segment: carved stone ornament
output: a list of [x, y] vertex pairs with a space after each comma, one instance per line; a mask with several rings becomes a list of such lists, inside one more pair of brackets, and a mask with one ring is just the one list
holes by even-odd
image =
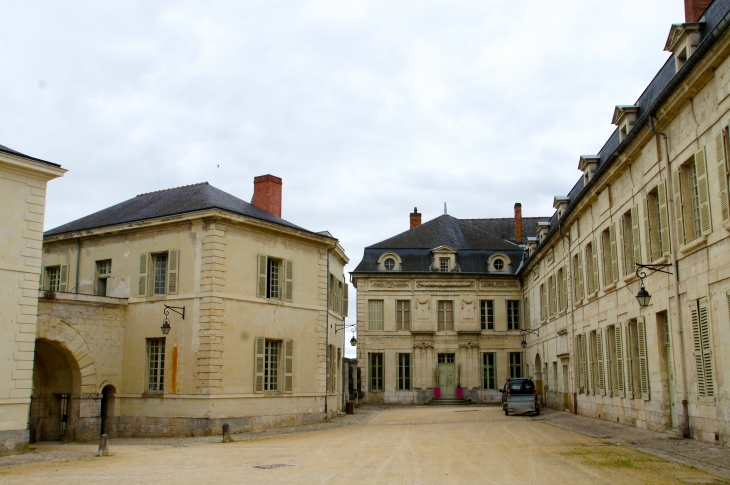
[[481, 282], [481, 288], [485, 289], [519, 288], [519, 282], [512, 280], [489, 280]]
[[373, 288], [394, 289], [399, 288], [407, 288], [411, 287], [409, 281], [403, 280], [378, 280], [376, 281], [371, 281], [370, 287]]
[[420, 281], [415, 285], [420, 288], [443, 287], [461, 288], [465, 288], [474, 286], [474, 281]]
[[473, 342], [461, 342], [458, 344], [459, 348], [469, 349], [472, 348], [477, 348], [478, 346], [478, 344]]
[[427, 348], [434, 348], [434, 344], [429, 342], [418, 342], [420, 343], [415, 343], [413, 347], [416, 348], [426, 349]]

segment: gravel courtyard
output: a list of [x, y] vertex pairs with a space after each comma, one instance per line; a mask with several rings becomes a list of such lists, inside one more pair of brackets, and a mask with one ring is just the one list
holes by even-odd
[[146, 484], [151, 483], [199, 484], [214, 483], [256, 484], [321, 483], [435, 484], [448, 483], [510, 484], [643, 484], [730, 483], [700, 470], [603, 440], [594, 438], [523, 416], [505, 416], [499, 407], [415, 407], [368, 410], [326, 424], [254, 434], [235, 435], [236, 443], [220, 443], [218, 437], [167, 439], [120, 439], [111, 441], [109, 457], [94, 457], [95, 445], [85, 444], [62, 445], [56, 444], [36, 445], [36, 452], [0, 461], [0, 482], [9, 484], [64, 483]]

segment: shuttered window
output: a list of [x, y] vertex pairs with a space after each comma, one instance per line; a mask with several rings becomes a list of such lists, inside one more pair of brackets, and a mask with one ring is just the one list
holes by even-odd
[[590, 386], [589, 380], [590, 370], [589, 366], [588, 355], [589, 351], [587, 341], [587, 334], [582, 334], [584, 335], [579, 336], [580, 340], [581, 362], [582, 373], [581, 374], [581, 392], [588, 394]]
[[721, 133], [716, 136], [715, 143], [715, 151], [717, 166], [717, 176], [720, 190], [719, 195], [722, 218], [724, 224], [730, 223], [730, 209], [728, 193], [728, 174], [726, 150], [727, 138], [727, 129], [723, 129]]
[[542, 321], [546, 320], [548, 315], [547, 308], [547, 298], [545, 285], [541, 283], [539, 295], [540, 299], [540, 316]]
[[264, 298], [288, 301], [292, 302], [293, 284], [293, 262], [289, 260], [285, 260], [271, 257], [266, 255], [259, 254], [257, 257], [257, 268], [256, 293], [259, 298]]
[[411, 391], [411, 354], [407, 353], [398, 353], [398, 390], [403, 391]]
[[153, 295], [166, 294], [167, 284], [168, 253], [158, 253], [152, 255], [153, 267]]
[[549, 314], [550, 316], [554, 315], [557, 311], [557, 297], [556, 290], [555, 275], [548, 277], [548, 287], [549, 309]]
[[625, 371], [624, 352], [621, 323], [617, 323], [614, 327], [615, 345], [615, 353], [613, 357], [615, 359], [616, 379], [619, 396], [624, 397], [626, 396], [625, 378]]
[[369, 356], [370, 391], [378, 392], [383, 391], [383, 353], [370, 353]]
[[595, 243], [587, 243], [585, 250], [586, 279], [586, 287], [587, 295], [593, 295], [597, 290], [597, 280], [595, 276], [597, 261], [595, 250]]
[[481, 330], [494, 330], [494, 300], [480, 300], [480, 308]]
[[165, 352], [165, 338], [154, 338], [146, 340], [147, 344], [147, 392], [164, 392], [164, 374]]
[[139, 261], [138, 288], [138, 296], [162, 295], [167, 294], [178, 294], [179, 290], [179, 275], [180, 251], [176, 249], [163, 252], [149, 254], [145, 253], [140, 254]]
[[596, 344], [597, 373], [597, 383], [596, 388], [598, 393], [605, 396], [605, 373], [604, 351], [603, 342], [603, 329], [598, 329], [595, 334]]
[[644, 200], [643, 207], [646, 258], [647, 262], [651, 262], [660, 258], [663, 254], [661, 236], [661, 228], [659, 199], [659, 195], [660, 186], [649, 193]]
[[615, 330], [615, 326], [611, 325], [611, 326], [606, 327], [604, 334], [605, 356], [606, 360], [605, 371], [606, 369], [605, 382], [606, 394], [609, 396], [614, 396], [618, 395], [617, 368]]
[[574, 289], [574, 299], [577, 303], [584, 298], [584, 279], [583, 274], [582, 255], [580, 251], [573, 256], [572, 265], [573, 291]]
[[711, 334], [709, 324], [709, 310], [707, 298], [702, 298], [691, 303], [690, 308], [692, 323], [694, 351], [699, 402], [710, 404], [714, 404], [715, 398], [714, 372]]
[[642, 399], [646, 400], [650, 399], [650, 388], [648, 364], [648, 360], [646, 340], [646, 327], [644, 317], [637, 317], [638, 359], [640, 391]]
[[293, 340], [272, 340], [257, 336], [255, 340], [254, 393], [271, 392], [281, 392], [290, 393], [293, 389]]
[[492, 390], [496, 389], [496, 354], [492, 352], [482, 353], [482, 371], [483, 389], [488, 390]]
[[706, 154], [704, 146], [689, 161], [678, 168], [673, 175], [673, 181], [675, 197], [675, 216], [677, 220], [678, 234], [678, 243], [682, 245], [700, 237], [709, 234], [712, 230], [710, 210], [709, 189]]
[[57, 266], [50, 266], [45, 268], [45, 272], [44, 289], [48, 291], [59, 292], [65, 292], [67, 287], [68, 265], [61, 265]]
[[368, 330], [381, 331], [384, 329], [384, 300], [368, 300]]
[[284, 381], [283, 392], [288, 393], [293, 392], [293, 340], [283, 340], [284, 349], [283, 353], [284, 359]]

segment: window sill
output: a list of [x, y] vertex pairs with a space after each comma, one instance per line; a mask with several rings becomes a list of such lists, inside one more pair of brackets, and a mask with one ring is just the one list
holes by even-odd
[[664, 255], [659, 258], [651, 263], [652, 264], [666, 264], [668, 261], [668, 256]]
[[703, 236], [694, 240], [684, 245], [679, 248], [679, 252], [684, 256], [694, 253], [696, 251], [705, 247], [707, 242], [707, 236]]
[[603, 290], [605, 294], [613, 291], [616, 289], [616, 282], [614, 282], [609, 285], [605, 286]]
[[624, 283], [627, 284], [627, 285], [639, 280], [639, 278], [635, 273], [631, 273], [623, 278]]
[[153, 391], [146, 391], [148, 392], [143, 392], [141, 395], [142, 398], [163, 398], [164, 396], [164, 391], [157, 392]]
[[579, 307], [583, 305], [584, 301], [585, 300], [581, 299], [574, 302], [574, 307], [578, 308]]
[[557, 317], [561, 317], [566, 315], [567, 313], [567, 309], [560, 311], [557, 315]]
[[598, 295], [596, 290], [595, 292], [591, 293], [592, 294], [587, 295], [586, 300], [589, 302], [596, 299]]

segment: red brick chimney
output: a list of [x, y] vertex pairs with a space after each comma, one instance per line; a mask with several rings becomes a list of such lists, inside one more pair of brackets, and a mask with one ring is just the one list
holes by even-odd
[[523, 228], [521, 207], [521, 203], [517, 202], [514, 206], [515, 233], [515, 239], [518, 244], [522, 244], [523, 240]]
[[272, 175], [263, 175], [254, 178], [254, 191], [252, 203], [253, 205], [270, 213], [280, 218], [282, 205], [282, 179]]
[[712, 2], [712, 0], [685, 0], [685, 21], [689, 23], [690, 22], [697, 22], [701, 17], [707, 8]]
[[422, 219], [422, 214], [418, 212], [416, 207], [414, 207], [414, 212], [410, 214], [410, 229], [412, 229], [416, 227], [421, 225]]

